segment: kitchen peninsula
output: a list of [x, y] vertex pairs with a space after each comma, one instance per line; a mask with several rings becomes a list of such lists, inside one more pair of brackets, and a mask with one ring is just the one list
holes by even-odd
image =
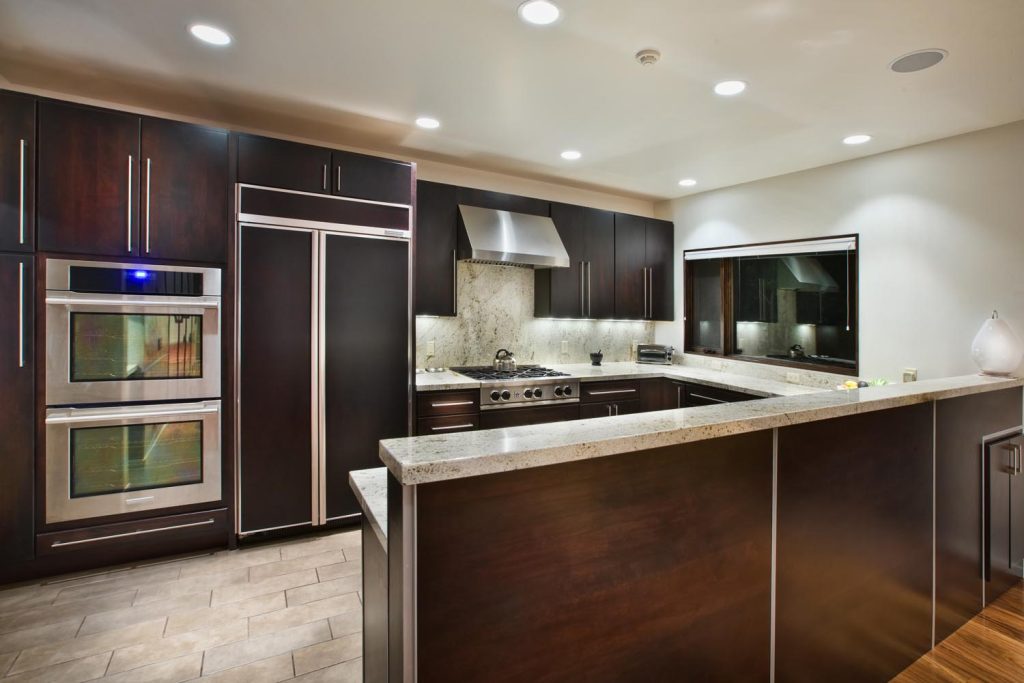
[[[1007, 469], [1001, 461], [982, 477], [981, 463], [1004, 454], [990, 445], [1019, 435], [1022, 415], [1022, 380], [967, 376], [843, 392], [793, 387], [792, 393], [759, 400], [531, 426], [382, 441], [380, 455], [385, 465], [363, 489], [365, 561], [366, 603], [365, 655], [367, 668], [388, 666], [391, 680], [670, 680], [684, 670], [692, 679], [775, 680], [888, 680], [960, 626], [995, 597], [997, 566], [986, 566], [996, 544], [982, 536], [985, 488]], [[380, 525], [385, 543], [374, 555], [371, 524]], [[699, 369], [667, 367], [636, 372], [702, 373]], [[748, 377], [744, 391], [767, 390]], [[600, 369], [618, 378], [628, 367]]]

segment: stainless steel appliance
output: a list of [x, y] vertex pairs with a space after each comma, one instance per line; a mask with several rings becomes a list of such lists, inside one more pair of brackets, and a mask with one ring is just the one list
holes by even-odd
[[46, 448], [46, 524], [215, 501], [221, 499], [221, 401], [213, 400], [193, 403], [120, 406], [97, 408], [51, 408], [46, 411], [45, 426]]
[[570, 266], [570, 259], [551, 217], [525, 214], [465, 205], [459, 205], [461, 233], [459, 243], [459, 259], [476, 262], [527, 267], [551, 268], [555, 267], [566, 268]]
[[221, 394], [221, 273], [220, 269], [49, 259], [46, 263], [46, 405], [55, 406], [219, 398]]
[[655, 344], [637, 344], [637, 363], [651, 364], [671, 365], [675, 347]]
[[491, 411], [540, 406], [579, 404], [579, 379], [570, 379], [568, 374], [537, 366], [520, 366], [516, 371], [496, 371], [485, 366], [473, 367], [452, 367], [453, 371], [481, 382], [480, 411]]
[[500, 349], [496, 354], [493, 363], [493, 369], [497, 371], [510, 372], [517, 370], [517, 362], [512, 352], [505, 349]]

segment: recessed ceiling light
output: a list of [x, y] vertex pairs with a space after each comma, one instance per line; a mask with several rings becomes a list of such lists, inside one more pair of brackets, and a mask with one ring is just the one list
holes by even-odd
[[560, 15], [560, 10], [555, 4], [547, 0], [528, 0], [520, 5], [518, 9], [518, 13], [521, 19], [526, 22], [537, 25], [547, 25], [556, 21]]
[[742, 81], [734, 80], [718, 82], [714, 87], [714, 92], [719, 95], [726, 96], [732, 96], [743, 92], [746, 88], [746, 83]]
[[220, 46], [224, 46], [230, 44], [232, 40], [231, 36], [225, 31], [219, 28], [213, 26], [202, 24], [194, 24], [188, 28], [190, 32], [197, 39], [209, 44]]
[[865, 134], [856, 134], [845, 137], [843, 140], [843, 143], [849, 145], [858, 145], [863, 144], [870, 141], [873, 138], [869, 135]]
[[901, 56], [890, 63], [890, 69], [895, 72], [900, 73], [909, 73], [923, 70], [934, 66], [943, 60], [949, 54], [946, 50], [935, 48], [930, 49], [918, 50]]
[[580, 159], [582, 155], [580, 151], [574, 150], [566, 150], [561, 153], [561, 158], [568, 160], [576, 160]]
[[696, 180], [691, 178], [687, 178], [679, 181], [679, 185], [683, 187], [692, 187], [698, 184]]
[[430, 117], [425, 116], [417, 118], [415, 122], [418, 127], [425, 129], [436, 129], [440, 127], [440, 123], [437, 119]]

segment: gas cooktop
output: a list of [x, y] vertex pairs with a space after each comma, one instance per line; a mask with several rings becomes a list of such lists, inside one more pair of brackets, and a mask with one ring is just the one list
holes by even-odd
[[514, 371], [498, 371], [486, 366], [472, 366], [470, 367], [452, 367], [451, 370], [458, 373], [479, 381], [498, 382], [505, 382], [513, 380], [565, 377], [569, 374], [538, 366], [522, 366]]

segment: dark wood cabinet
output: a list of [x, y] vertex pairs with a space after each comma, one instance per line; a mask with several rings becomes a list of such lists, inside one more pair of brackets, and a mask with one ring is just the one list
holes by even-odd
[[409, 205], [412, 201], [412, 182], [413, 176], [412, 163], [342, 151], [332, 151], [332, 193], [336, 195], [383, 202]]
[[674, 226], [671, 222], [647, 218], [645, 247], [646, 263], [649, 273], [649, 291], [648, 318], [653, 320], [670, 321], [674, 319]]
[[986, 449], [986, 504], [985, 603], [990, 604], [1011, 588], [1018, 584], [1024, 576], [1024, 461], [1024, 437], [1018, 436], [989, 444]]
[[38, 249], [44, 251], [105, 256], [120, 256], [138, 253], [139, 241], [140, 117], [130, 114], [41, 100], [38, 106], [38, 161], [37, 216]]
[[227, 240], [230, 217], [229, 202], [230, 189], [228, 166], [228, 131], [145, 117], [142, 123], [142, 170], [143, 198], [139, 254], [148, 257], [222, 263], [227, 260]]
[[457, 203], [462, 204], [526, 214], [548, 216], [550, 215], [550, 202], [540, 199], [472, 188], [458, 187]]
[[237, 167], [238, 182], [247, 184], [316, 193], [329, 193], [331, 189], [332, 152], [328, 149], [283, 140], [243, 134], [238, 136]]
[[0, 309], [0, 385], [4, 386], [0, 394], [0, 463], [2, 463], [3, 483], [0, 487], [0, 565], [30, 559], [33, 553], [34, 537], [34, 435], [35, 425], [33, 315], [34, 270], [32, 257], [28, 255], [0, 254]]
[[603, 417], [609, 417], [644, 412], [639, 399], [629, 400], [581, 404], [580, 407], [580, 419]]
[[0, 251], [33, 251], [35, 243], [35, 165], [36, 143], [36, 102], [34, 98], [15, 93], [0, 92]]
[[620, 319], [640, 320], [646, 317], [647, 302], [646, 237], [646, 220], [640, 217], [623, 214], [615, 214], [615, 271], [614, 300], [615, 318]]
[[415, 285], [415, 314], [420, 315], [457, 316], [457, 247], [458, 221], [457, 190], [455, 186], [418, 180], [417, 186], [415, 253], [416, 276]]
[[607, 211], [572, 205], [552, 203], [551, 216], [570, 258], [570, 268], [536, 269], [535, 274], [535, 315], [539, 317], [584, 318], [613, 318], [615, 313], [614, 304], [615, 245], [614, 214]]

